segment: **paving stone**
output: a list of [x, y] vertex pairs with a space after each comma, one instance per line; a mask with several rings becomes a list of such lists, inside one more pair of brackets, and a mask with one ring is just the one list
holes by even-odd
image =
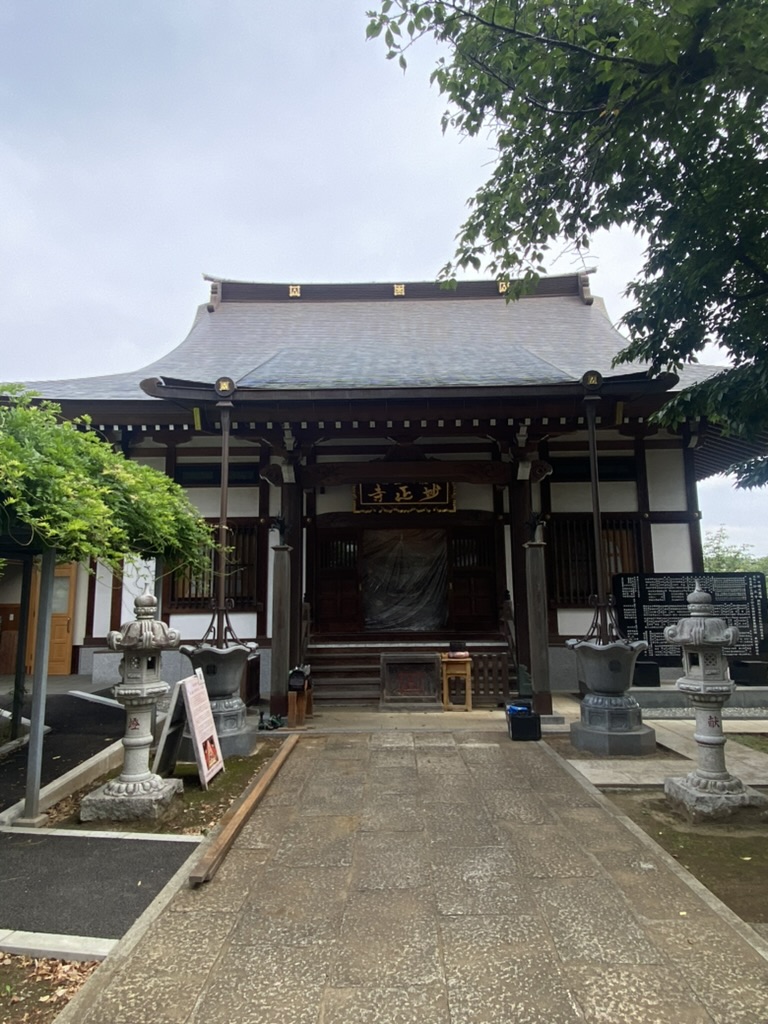
[[449, 1006], [452, 1024], [565, 1024], [583, 1024], [584, 1018], [562, 977], [560, 965], [556, 959], [531, 951], [520, 954], [515, 960], [480, 968], [474, 963], [459, 967], [448, 975]]
[[328, 961], [321, 946], [315, 947], [311, 957], [303, 947], [272, 947], [266, 945], [256, 948], [249, 946], [234, 946], [220, 969], [213, 973], [203, 996], [190, 1019], [189, 1024], [294, 1024], [316, 1024], [319, 1004], [327, 981]]
[[419, 774], [418, 783], [415, 788], [421, 800], [422, 806], [428, 806], [433, 803], [438, 804], [443, 804], [452, 802], [458, 804], [477, 804], [482, 803], [481, 791], [474, 780], [468, 775], [463, 775], [456, 773], [444, 776], [433, 772], [423, 772]]
[[360, 828], [361, 832], [383, 831], [396, 832], [422, 831], [424, 827], [424, 818], [421, 806], [421, 801], [415, 794], [398, 795], [396, 800], [391, 794], [376, 791], [374, 795], [367, 798], [362, 812]]
[[411, 765], [399, 766], [386, 766], [376, 765], [374, 770], [369, 776], [365, 787], [368, 792], [380, 794], [385, 793], [393, 796], [402, 795], [412, 795], [417, 789], [419, 781], [414, 757]]
[[479, 801], [472, 803], [444, 803], [430, 802], [424, 809], [425, 826], [430, 840], [435, 843], [449, 843], [457, 847], [485, 845], [498, 845], [501, 841], [499, 828], [494, 823], [492, 817], [481, 803]]
[[442, 977], [433, 899], [417, 889], [382, 892], [355, 892], [350, 895], [344, 915], [340, 938], [331, 972], [331, 983], [336, 987], [429, 985], [439, 982]]
[[420, 775], [431, 772], [436, 773], [441, 777], [447, 774], [466, 775], [467, 767], [456, 749], [453, 747], [449, 749], [436, 748], [416, 749], [416, 763]]
[[764, 1024], [768, 1018], [768, 971], [764, 962], [757, 967], [745, 967], [734, 961], [726, 968], [719, 970], [708, 969], [703, 963], [694, 963], [685, 971], [684, 978], [700, 999], [704, 1001], [715, 1024]]
[[647, 853], [639, 855], [631, 854], [618, 859], [614, 855], [596, 854], [605, 869], [639, 917], [651, 921], [675, 919], [683, 915], [692, 917], [708, 913], [695, 893], [684, 881], [669, 871], [652, 856]]
[[579, 836], [579, 844], [598, 855], [602, 851], [609, 853], [642, 853], [648, 850], [648, 845], [632, 831], [624, 826], [619, 819], [606, 815], [603, 808], [594, 803], [589, 806], [569, 807], [560, 808], [555, 811], [550, 800], [549, 807], [560, 823]]
[[371, 735], [369, 743], [371, 750], [398, 748], [410, 749], [414, 749], [414, 734], [404, 731], [383, 731]]
[[464, 763], [468, 766], [485, 766], [488, 770], [492, 771], [501, 764], [501, 755], [498, 743], [492, 742], [471, 741], [457, 744], [457, 749]]
[[410, 732], [393, 729], [383, 733], [305, 737], [235, 842], [216, 876], [201, 888], [179, 890], [122, 963], [117, 955], [64, 1013], [69, 1024], [589, 1024], [768, 1024], [768, 972], [765, 959], [658, 855], [565, 771], [543, 744], [514, 744], [502, 732]]
[[354, 833], [358, 824], [358, 819], [353, 816], [324, 816], [307, 815], [299, 817], [288, 826], [274, 855], [274, 861], [294, 868], [305, 867], [321, 867], [346, 866], [351, 864]]
[[182, 970], [159, 974], [150, 968], [145, 970], [140, 963], [132, 962], [129, 969], [123, 970], [99, 991], [98, 1002], [78, 1016], [78, 1024], [186, 1024], [197, 1001], [205, 990], [208, 974]]
[[296, 808], [265, 808], [261, 803], [245, 824], [236, 839], [234, 845], [234, 849], [262, 850], [271, 851], [275, 849], [281, 840], [287, 826], [297, 819], [298, 812]]
[[558, 879], [532, 880], [531, 885], [551, 931], [558, 953], [564, 962], [572, 961], [611, 964], [646, 964], [659, 963], [663, 958], [659, 949], [650, 941], [622, 898], [612, 885], [603, 878], [574, 878]]
[[397, 768], [416, 768], [416, 756], [413, 748], [393, 746], [393, 747], [372, 748], [370, 756], [371, 767], [375, 770]]
[[435, 883], [435, 895], [438, 913], [445, 916], [467, 915], [472, 916], [480, 915], [491, 916], [517, 915], [525, 913], [533, 914], [537, 912], [537, 906], [533, 895], [529, 889], [515, 882], [503, 881], [496, 882], [492, 887], [484, 887], [473, 889], [456, 887], [450, 888], [450, 881], [443, 884]]
[[[679, 915], [669, 920], [652, 922], [646, 925], [645, 931], [667, 958], [686, 971], [694, 964], [708, 971], [729, 971], [733, 966], [740, 965], [747, 968], [766, 967], [766, 962], [755, 949], [742, 940], [735, 930], [728, 928], [714, 912], [699, 908], [696, 914]], [[768, 1003], [766, 1003], [766, 1018], [768, 1021]]]
[[206, 911], [205, 924], [205, 941], [201, 942], [199, 933], [191, 929], [188, 915], [176, 914], [164, 914], [155, 922], [142, 939], [141, 968], [150, 969], [159, 976], [167, 972], [183, 971], [197, 974], [208, 972], [221, 954], [221, 950], [235, 929], [238, 918], [237, 910], [227, 912]]
[[516, 960], [521, 953], [527, 956], [529, 951], [534, 948], [539, 955], [547, 954], [554, 959], [556, 955], [547, 926], [542, 917], [536, 913], [516, 913], [508, 912], [502, 915], [490, 915], [472, 914], [456, 917], [443, 917], [439, 924], [445, 966], [448, 975], [464, 965], [475, 964], [477, 969], [486, 970], [504, 966], [509, 960]]
[[413, 985], [406, 987], [329, 988], [324, 995], [319, 1024], [449, 1024], [447, 993], [441, 984], [423, 986]]
[[524, 871], [530, 878], [587, 877], [602, 874], [600, 863], [578, 845], [578, 839], [571, 833], [566, 835], [561, 828], [552, 824], [529, 824], [523, 825], [502, 819], [499, 824], [509, 835], [510, 841]]
[[337, 938], [346, 899], [350, 884], [351, 872], [349, 868], [292, 869], [274, 865], [264, 874], [259, 890], [252, 891], [236, 926], [229, 936], [231, 943], [242, 945], [272, 944], [305, 945], [331, 942]]
[[640, 967], [615, 967], [596, 968], [591, 966], [570, 967], [565, 970], [571, 989], [584, 1013], [587, 1024], [675, 1024], [711, 1024], [712, 1019], [686, 980], [678, 971], [668, 967], [644, 965]]
[[414, 746], [417, 750], [422, 749], [433, 749], [437, 748], [456, 749], [456, 742], [453, 735], [447, 733], [435, 732], [429, 733], [414, 734]]
[[553, 814], [538, 797], [530, 792], [510, 789], [490, 789], [483, 794], [483, 799], [490, 814], [496, 819], [500, 819], [513, 824], [553, 824], [555, 820]]
[[376, 832], [358, 835], [354, 849], [353, 872], [353, 887], [362, 890], [403, 889], [419, 888], [432, 885], [432, 874], [429, 847], [423, 832], [416, 832], [405, 835], [401, 833]]
[[326, 775], [309, 781], [303, 788], [299, 805], [302, 815], [319, 815], [358, 814], [362, 808], [364, 785], [363, 778], [352, 780], [341, 776]]

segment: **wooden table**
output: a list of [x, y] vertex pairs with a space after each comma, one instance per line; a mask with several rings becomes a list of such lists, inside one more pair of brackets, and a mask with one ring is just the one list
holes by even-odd
[[[442, 694], [443, 704], [446, 710], [457, 710], [472, 711], [472, 678], [471, 673], [472, 661], [471, 657], [450, 657], [446, 654], [441, 654], [442, 684]], [[453, 704], [450, 699], [449, 679], [462, 679], [464, 683], [464, 704]]]

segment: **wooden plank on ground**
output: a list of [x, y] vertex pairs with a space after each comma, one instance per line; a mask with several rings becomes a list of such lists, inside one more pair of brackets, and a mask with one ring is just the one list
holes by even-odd
[[223, 817], [220, 828], [197, 861], [189, 877], [190, 886], [195, 887], [213, 878], [237, 836], [244, 826], [299, 740], [299, 735], [291, 735], [284, 741], [276, 755], [269, 761], [266, 771], [253, 780], [237, 803], [230, 807]]

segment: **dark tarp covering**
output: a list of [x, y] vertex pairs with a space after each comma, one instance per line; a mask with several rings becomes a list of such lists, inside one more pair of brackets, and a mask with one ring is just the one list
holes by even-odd
[[363, 581], [363, 598], [366, 629], [388, 631], [426, 631], [444, 629], [447, 619], [447, 543], [445, 530], [365, 530], [363, 545], [364, 572]]

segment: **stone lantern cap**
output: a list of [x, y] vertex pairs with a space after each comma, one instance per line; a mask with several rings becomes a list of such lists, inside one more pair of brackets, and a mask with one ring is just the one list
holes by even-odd
[[133, 652], [142, 651], [152, 652], [179, 647], [181, 639], [181, 633], [155, 618], [158, 605], [157, 597], [147, 589], [144, 594], [136, 597], [134, 604], [137, 619], [122, 624], [120, 629], [109, 632], [106, 639], [109, 647], [116, 651], [128, 650]]
[[664, 631], [666, 639], [673, 643], [683, 646], [731, 646], [737, 642], [739, 634], [736, 626], [726, 626], [725, 621], [712, 615], [712, 595], [700, 589], [698, 580], [694, 590], [686, 598], [690, 611], [690, 616], [679, 620], [677, 624], [666, 627]]

